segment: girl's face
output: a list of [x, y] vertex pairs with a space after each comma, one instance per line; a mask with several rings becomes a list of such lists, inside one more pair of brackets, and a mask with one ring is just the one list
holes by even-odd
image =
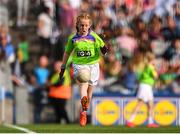
[[88, 19], [81, 19], [78, 23], [77, 27], [78, 26], [79, 33], [78, 34], [82, 36], [86, 36], [88, 33], [91, 25], [90, 24], [90, 20]]

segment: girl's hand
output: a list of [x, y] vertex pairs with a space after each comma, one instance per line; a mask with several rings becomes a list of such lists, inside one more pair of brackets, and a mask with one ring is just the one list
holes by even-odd
[[63, 78], [65, 70], [66, 65], [62, 65], [61, 68], [61, 70], [59, 74], [59, 79], [61, 80]]

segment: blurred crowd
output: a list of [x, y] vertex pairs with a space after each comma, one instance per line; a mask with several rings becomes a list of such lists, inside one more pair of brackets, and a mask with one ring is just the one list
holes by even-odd
[[[141, 71], [144, 55], [150, 51], [156, 56], [156, 68], [158, 72], [158, 78], [155, 85], [154, 90], [155, 95], [170, 96], [180, 95], [180, 0], [73, 0], [0, 0], [0, 88], [5, 87], [10, 93], [13, 89], [12, 84], [17, 86], [26, 85], [30, 94], [33, 94], [34, 100], [36, 106], [35, 113], [41, 113], [42, 109], [42, 104], [46, 104], [46, 99], [48, 95], [58, 115], [63, 115], [67, 123], [69, 122], [65, 114], [58, 110], [56, 106], [60, 104], [65, 105], [67, 99], [71, 98], [71, 88], [75, 82], [70, 80], [72, 76], [71, 61], [69, 61], [69, 66], [64, 82], [58, 80], [58, 74], [61, 64], [62, 57], [68, 36], [72, 33], [76, 31], [75, 23], [75, 19], [78, 14], [82, 12], [87, 12], [91, 14], [93, 22], [91, 29], [100, 35], [104, 40], [109, 49], [108, 55], [102, 58], [100, 62], [101, 75], [99, 83], [95, 93], [118, 93], [122, 95], [135, 95], [138, 85], [138, 72]], [[38, 54], [38, 63], [32, 70], [28, 69], [27, 65], [30, 61], [31, 56], [29, 51], [32, 45], [30, 36], [36, 36], [40, 50]], [[52, 93], [51, 91], [62, 86], [69, 89], [63, 96], [62, 93]], [[35, 21], [35, 28], [34, 35], [29, 35], [26, 31], [31, 28]], [[12, 34], [18, 33], [17, 39], [13, 38], [11, 31], [16, 31]], [[38, 123], [40, 115], [35, 114], [35, 119]], [[61, 98], [62, 101], [57, 105], [56, 98]], [[14, 40], [18, 40], [16, 44], [13, 44]], [[54, 94], [61, 94], [55, 97]], [[38, 98], [43, 98], [40, 102]]]

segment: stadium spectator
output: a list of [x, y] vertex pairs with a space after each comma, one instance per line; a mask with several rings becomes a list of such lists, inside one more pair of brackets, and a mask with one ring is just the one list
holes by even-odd
[[172, 49], [173, 53], [172, 51], [172, 56], [170, 60], [170, 66], [174, 67], [172, 68], [176, 68], [180, 67], [180, 38], [176, 38], [173, 44], [173, 51]]
[[1, 33], [0, 38], [0, 49], [5, 51], [6, 58], [8, 63], [11, 64], [15, 61], [15, 55], [14, 46], [9, 42], [8, 41], [8, 37], [6, 33]]
[[176, 77], [175, 81], [173, 81], [172, 86], [172, 92], [177, 95], [179, 95], [180, 93], [180, 75]]
[[175, 21], [173, 17], [171, 16], [167, 16], [166, 19], [166, 23], [165, 27], [160, 31], [162, 31], [162, 35], [163, 35], [165, 40], [167, 41], [171, 41], [171, 42], [175, 39], [179, 37], [180, 37], [180, 29], [179, 31], [180, 27], [179, 28]]
[[35, 79], [37, 83], [37, 85], [36, 89], [35, 89], [33, 94], [34, 102], [34, 121], [35, 123], [39, 123], [42, 122], [41, 118], [41, 114], [44, 107], [44, 105], [48, 103], [48, 96], [47, 92], [48, 90], [47, 85], [49, 74], [49, 69], [47, 68], [48, 66], [48, 58], [44, 55], [40, 57], [39, 62], [39, 66], [35, 67], [34, 72]]
[[82, 0], [82, 1], [79, 8], [80, 8], [79, 11], [80, 12], [89, 12], [90, 10], [90, 6], [91, 8], [90, 3], [88, 0]]
[[17, 22], [16, 23], [18, 27], [25, 26], [26, 26], [28, 21], [27, 22], [28, 16], [29, 2], [29, 0], [16, 0], [17, 6]]
[[[159, 86], [160, 89], [165, 91], [170, 89], [169, 88], [169, 87], [175, 79], [177, 75], [176, 74], [173, 69], [172, 69], [168, 63], [167, 61], [167, 63], [162, 65], [164, 65], [164, 68], [167, 68], [163, 70], [165, 71], [161, 74], [160, 74], [159, 78], [161, 83], [160, 84], [160, 88]], [[166, 66], [168, 67], [165, 67]]]
[[5, 1], [0, 0], [0, 26], [3, 25], [7, 27], [9, 26], [9, 12], [7, 6], [7, 2]]
[[29, 57], [29, 44], [25, 36], [25, 34], [20, 34], [19, 37], [18, 51], [17, 54], [18, 52], [18, 57], [20, 64], [20, 66], [22, 74], [26, 74], [26, 70], [25, 69], [27, 61], [28, 63]]
[[180, 27], [180, 7], [179, 9], [180, 5], [180, 1], [176, 1], [175, 5], [174, 6], [174, 18], [177, 26]]
[[0, 78], [0, 100], [4, 98], [2, 98], [1, 97], [3, 97], [2, 95], [3, 91], [5, 94], [5, 92], [9, 92], [13, 93], [13, 87], [11, 77], [12, 76], [11, 73], [11, 69], [9, 64], [6, 59], [5, 51], [1, 49], [0, 50], [0, 76], [1, 76]]
[[70, 1], [63, 0], [61, 2], [60, 0], [59, 6], [60, 4], [59, 9], [60, 10], [59, 15], [60, 16], [59, 19], [60, 19], [59, 22], [60, 27], [65, 38], [66, 37], [74, 30], [75, 23], [74, 22], [74, 21], [76, 14], [75, 10], [72, 8], [69, 2]]
[[169, 61], [170, 66], [174, 67], [175, 68], [179, 67], [180, 65], [180, 40], [178, 37], [177, 40], [176, 38], [171, 46], [169, 46], [169, 47], [165, 52], [163, 56], [165, 59]]
[[134, 69], [135, 69], [134, 66], [136, 66], [132, 64], [134, 64], [133, 62], [129, 62], [127, 66], [127, 70], [123, 73], [125, 74], [122, 74], [122, 84], [124, 88], [128, 91], [129, 91], [128, 94], [135, 94], [138, 86], [138, 81], [136, 73]]
[[119, 82], [120, 76], [122, 69], [122, 65], [120, 60], [117, 60], [117, 58], [114, 51], [112, 51], [107, 55], [109, 56], [105, 59], [105, 63], [107, 63], [103, 65], [104, 67], [104, 80], [101, 80], [100, 85], [103, 87], [104, 91], [109, 92], [120, 92], [120, 90], [119, 86], [120, 86]]
[[11, 36], [9, 32], [9, 27], [7, 25], [3, 24], [4, 25], [0, 25], [0, 35], [6, 34], [7, 36], [7, 40], [10, 44], [11, 40]]
[[56, 119], [55, 122], [57, 123], [61, 123], [62, 119], [64, 119], [66, 123], [70, 123], [70, 121], [67, 113], [66, 106], [67, 100], [70, 99], [71, 95], [71, 84], [70, 71], [68, 67], [64, 74], [64, 78], [61, 80], [59, 78], [60, 66], [61, 68], [62, 62], [56, 61], [54, 64], [54, 69], [51, 75], [50, 74], [49, 85], [50, 83], [49, 90], [49, 94], [48, 94], [50, 99], [50, 103], [51, 103], [54, 109]]
[[161, 39], [162, 37], [161, 32], [162, 26], [162, 22], [161, 18], [157, 16], [153, 16], [151, 20], [151, 22], [149, 30], [149, 34], [151, 39], [153, 40], [157, 39]]
[[154, 11], [156, 7], [156, 0], [145, 0], [143, 4], [143, 12], [141, 16], [143, 21], [146, 23], [150, 22], [150, 20], [154, 14]]
[[44, 6], [49, 8], [49, 15], [52, 17], [54, 17], [55, 13], [54, 10], [55, 12], [55, 4], [56, 0], [42, 0], [42, 1], [44, 5]]
[[53, 21], [51, 16], [50, 15], [50, 8], [45, 6], [42, 13], [38, 16], [38, 20], [37, 33], [39, 37], [41, 48], [41, 56], [42, 54], [51, 55], [52, 50], [52, 46], [50, 40], [51, 35], [52, 33]]
[[134, 34], [132, 30], [128, 28], [123, 28], [122, 30], [122, 34], [116, 38], [116, 42], [118, 43], [120, 50], [120, 52], [123, 54], [121, 55], [127, 59], [131, 58], [134, 54], [134, 53], [136, 50], [138, 46], [137, 44], [137, 40], [134, 38]]

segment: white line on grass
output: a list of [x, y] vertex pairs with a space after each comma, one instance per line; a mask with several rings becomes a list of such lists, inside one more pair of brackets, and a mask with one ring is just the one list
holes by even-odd
[[21, 131], [25, 132], [29, 134], [36, 134], [36, 133], [28, 129], [18, 126], [10, 124], [4, 123], [3, 125], [7, 127], [8, 127], [20, 130]]

